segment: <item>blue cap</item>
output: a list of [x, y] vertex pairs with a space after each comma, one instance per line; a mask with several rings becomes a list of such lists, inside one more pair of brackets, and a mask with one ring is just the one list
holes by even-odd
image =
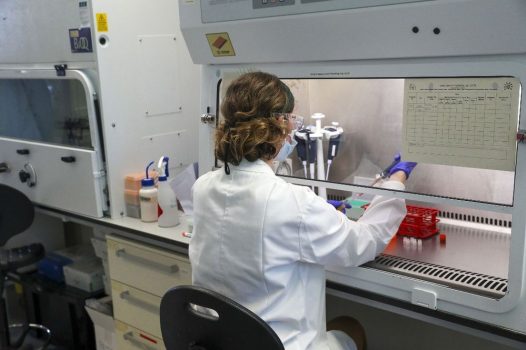
[[154, 186], [154, 179], [150, 178], [149, 175], [149, 168], [155, 163], [152, 161], [147, 165], [146, 170], [146, 178], [143, 178], [141, 181], [141, 186], [146, 187]]
[[166, 156], [162, 156], [159, 160], [158, 165], [159, 175], [158, 180], [161, 181], [166, 181], [169, 175], [169, 169], [168, 167], [169, 157]]
[[141, 180], [141, 184], [143, 187], [147, 187], [154, 186], [155, 182], [154, 184], [154, 179], [150, 178], [144, 178]]

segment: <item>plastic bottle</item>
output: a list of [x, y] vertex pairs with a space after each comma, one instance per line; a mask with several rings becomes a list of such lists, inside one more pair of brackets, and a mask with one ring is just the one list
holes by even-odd
[[179, 224], [179, 215], [176, 196], [168, 181], [168, 164], [169, 158], [165, 156], [160, 158], [158, 165], [159, 174], [158, 183], [158, 223], [159, 227], [172, 227]]
[[155, 163], [151, 161], [146, 168], [146, 178], [141, 180], [141, 188], [139, 191], [139, 197], [141, 213], [141, 220], [144, 222], [153, 222], [157, 221], [158, 217], [158, 191], [155, 185], [154, 179], [149, 177], [149, 167]]

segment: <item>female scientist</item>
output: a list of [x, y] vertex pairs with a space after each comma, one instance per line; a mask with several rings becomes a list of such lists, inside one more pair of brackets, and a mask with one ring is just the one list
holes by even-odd
[[[193, 188], [194, 208], [194, 231], [189, 250], [194, 284], [216, 291], [240, 303], [257, 314], [270, 325], [281, 339], [286, 350], [357, 349], [353, 340], [341, 331], [326, 332], [325, 307], [325, 266], [357, 266], [373, 259], [382, 252], [397, 230], [406, 213], [404, 199], [375, 197], [359, 222], [353, 222], [308, 188], [288, 183], [274, 174], [271, 167], [272, 160], [277, 156], [292, 128], [290, 112], [294, 109], [294, 99], [288, 87], [275, 76], [261, 72], [246, 73], [235, 80], [228, 87], [221, 109], [225, 121], [216, 131], [215, 154], [225, 164], [222, 169], [206, 173], [197, 180]], [[385, 188], [403, 190], [405, 181], [415, 163], [399, 163], [391, 172], [390, 179], [381, 185]]]

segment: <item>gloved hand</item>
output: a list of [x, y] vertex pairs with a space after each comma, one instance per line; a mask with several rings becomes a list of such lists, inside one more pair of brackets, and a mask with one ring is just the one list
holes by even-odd
[[409, 176], [414, 168], [417, 164], [416, 162], [399, 162], [391, 168], [388, 175], [390, 176], [395, 173], [399, 171], [403, 171], [408, 179], [410, 177]]
[[327, 200], [328, 203], [332, 205], [338, 210], [345, 214], [346, 212], [346, 208], [349, 209], [353, 207], [346, 201], [331, 200]]

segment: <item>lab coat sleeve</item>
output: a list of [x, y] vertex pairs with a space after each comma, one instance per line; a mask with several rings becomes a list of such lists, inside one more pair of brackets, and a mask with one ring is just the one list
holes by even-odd
[[[356, 222], [350, 220], [342, 213], [336, 210], [323, 199], [310, 192], [313, 195], [304, 194], [309, 197], [305, 203], [301, 216], [300, 235], [299, 233], [301, 260], [305, 262], [314, 263], [329, 266], [357, 266], [372, 260], [383, 251], [397, 230], [406, 213], [405, 201], [401, 199], [376, 196], [371, 203], [360, 220]], [[404, 190], [404, 185], [396, 181], [387, 181], [381, 187], [399, 190]]]

